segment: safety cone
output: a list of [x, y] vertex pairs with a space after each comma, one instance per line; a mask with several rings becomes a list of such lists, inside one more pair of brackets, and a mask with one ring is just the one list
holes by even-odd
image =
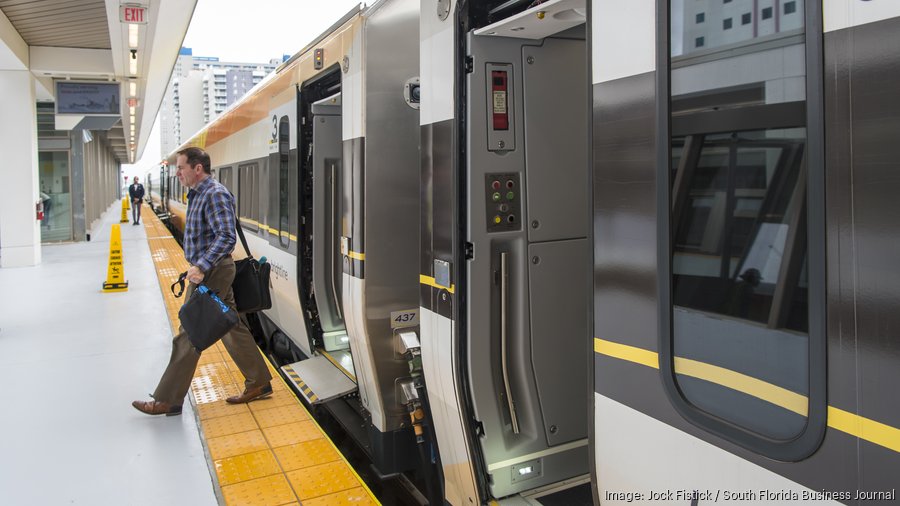
[[[116, 292], [127, 291], [128, 287], [128, 283], [124, 278], [123, 254], [122, 249], [120, 224], [112, 224], [107, 278], [102, 287], [104, 292]], [[123, 214], [126, 213], [123, 206]]]
[[130, 221], [128, 217], [128, 200], [127, 198], [123, 198], [122, 203], [122, 212], [121, 216], [120, 223], [127, 223]]

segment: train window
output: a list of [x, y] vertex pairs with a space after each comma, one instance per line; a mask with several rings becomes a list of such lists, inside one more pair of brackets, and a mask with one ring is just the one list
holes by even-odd
[[239, 190], [239, 215], [242, 225], [253, 230], [258, 230], [260, 217], [259, 208], [259, 172], [257, 163], [238, 166]]
[[[669, 162], [660, 179], [669, 182], [670, 192], [660, 220], [670, 241], [660, 267], [668, 284], [662, 310], [671, 326], [662, 338], [660, 365], [677, 408], [690, 421], [750, 449], [776, 459], [795, 460], [810, 454], [818, 444], [824, 425], [824, 334], [819, 325], [810, 324], [824, 308], [811, 304], [810, 263], [820, 264], [821, 249], [811, 248], [809, 220], [817, 228], [823, 219], [809, 208], [812, 162], [822, 143], [807, 130], [812, 107], [808, 100], [807, 49], [811, 35], [806, 33], [802, 17], [750, 29], [726, 30], [722, 10], [709, 10], [707, 24], [692, 23], [706, 2], [670, 2], [667, 86], [658, 89], [669, 89]], [[733, 0], [734, 10], [753, 9], [754, 0]], [[713, 48], [729, 49], [711, 54]]]
[[279, 190], [279, 244], [283, 247], [288, 247], [290, 243], [289, 234], [289, 199], [290, 195], [289, 178], [290, 132], [290, 126], [288, 116], [282, 116], [279, 122], [278, 134], [279, 136]]
[[235, 188], [232, 171], [232, 167], [224, 167], [219, 169], [219, 182], [223, 184], [227, 189], [233, 193], [235, 192]]

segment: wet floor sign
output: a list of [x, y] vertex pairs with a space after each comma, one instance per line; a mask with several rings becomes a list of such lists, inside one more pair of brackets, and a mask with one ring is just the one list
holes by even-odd
[[120, 223], [126, 223], [130, 221], [128, 217], [128, 210], [130, 209], [127, 198], [123, 198], [122, 201], [122, 212], [121, 216]]
[[[103, 292], [112, 292], [127, 291], [128, 287], [128, 283], [124, 278], [123, 255], [122, 250], [121, 233], [119, 224], [113, 224], [111, 232], [107, 279], [103, 284]], [[123, 203], [123, 216], [125, 211]]]

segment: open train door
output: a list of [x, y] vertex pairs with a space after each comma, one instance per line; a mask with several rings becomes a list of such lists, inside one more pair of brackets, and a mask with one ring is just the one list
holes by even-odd
[[[423, 286], [423, 354], [430, 395], [444, 405], [434, 411], [448, 500], [452, 504], [476, 504], [518, 495], [531, 497], [555, 493], [567, 504], [590, 504], [588, 425], [590, 400], [590, 348], [591, 224], [588, 142], [589, 103], [585, 35], [585, 2], [581, 0], [552, 0], [528, 9], [528, 2], [489, 2], [450, 9], [450, 2], [436, 2], [438, 16], [423, 7], [423, 48], [433, 53], [423, 57], [423, 118], [435, 120], [423, 128]], [[448, 91], [440, 81], [447, 58], [454, 62], [455, 88]], [[424, 60], [431, 60], [432, 73], [425, 72]]]

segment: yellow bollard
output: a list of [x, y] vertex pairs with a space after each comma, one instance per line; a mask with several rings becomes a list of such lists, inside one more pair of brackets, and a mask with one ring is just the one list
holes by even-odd
[[[103, 284], [103, 292], [114, 292], [127, 291], [128, 287], [128, 283], [124, 278], [123, 255], [122, 249], [120, 224], [113, 224], [111, 231], [107, 279]], [[123, 213], [125, 213], [124, 206]]]
[[130, 197], [130, 196], [128, 197], [123, 197], [123, 199], [125, 202], [126, 209], [130, 211], [131, 210]]
[[128, 200], [127, 198], [123, 198], [122, 203], [122, 212], [121, 216], [120, 223], [128, 223], [130, 220], [128, 216]]

